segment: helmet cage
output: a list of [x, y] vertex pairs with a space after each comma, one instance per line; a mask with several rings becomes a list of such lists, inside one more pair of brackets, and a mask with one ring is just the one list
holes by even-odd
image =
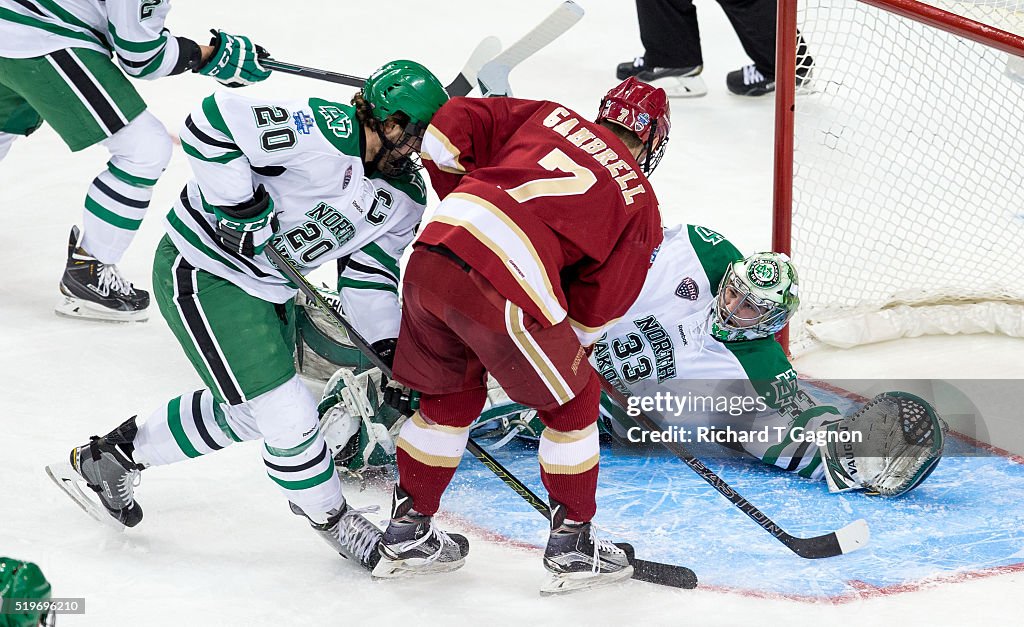
[[381, 143], [381, 147], [374, 160], [375, 169], [388, 178], [401, 178], [419, 170], [423, 167], [419, 154], [428, 123], [411, 121], [404, 113], [399, 112], [392, 115], [389, 119], [403, 128], [402, 135], [395, 141], [388, 138], [384, 132], [385, 122], [378, 122], [375, 126], [375, 130]]
[[[731, 266], [729, 272], [724, 276], [715, 302], [714, 313], [718, 327], [728, 335], [728, 339], [753, 339], [771, 336], [780, 331], [788, 321], [790, 313], [784, 305], [754, 295], [749, 288], [735, 273]], [[746, 305], [759, 311], [755, 317], [746, 317], [739, 315]], [[740, 295], [739, 299], [729, 307], [725, 298], [730, 290]]]

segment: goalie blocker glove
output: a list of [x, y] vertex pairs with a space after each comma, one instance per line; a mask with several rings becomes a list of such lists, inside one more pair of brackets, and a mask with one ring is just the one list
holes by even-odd
[[279, 227], [274, 211], [274, 203], [262, 184], [255, 191], [252, 200], [233, 206], [207, 206], [212, 209], [217, 219], [217, 235], [220, 242], [227, 249], [248, 257], [254, 257], [262, 253], [265, 247]]
[[215, 49], [206, 63], [194, 70], [201, 74], [212, 77], [222, 84], [229, 87], [241, 87], [265, 80], [272, 72], [261, 64], [261, 59], [269, 57], [269, 53], [263, 48], [254, 44], [248, 37], [232, 35], [218, 30], [210, 30], [213, 36], [209, 45]]
[[853, 415], [826, 426], [827, 442], [820, 446], [826, 479], [831, 492], [865, 489], [869, 494], [894, 497], [907, 493], [922, 483], [937, 466], [941, 458], [947, 426], [927, 401], [906, 392], [886, 392], [875, 397]]

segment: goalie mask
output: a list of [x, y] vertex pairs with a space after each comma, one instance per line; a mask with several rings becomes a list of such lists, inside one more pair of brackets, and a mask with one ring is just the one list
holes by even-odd
[[667, 96], [664, 90], [630, 77], [609, 91], [601, 101], [596, 122], [609, 121], [630, 130], [638, 136], [643, 146], [636, 159], [645, 175], [650, 176], [662, 158], [668, 141], [671, 126], [669, 106]]
[[799, 305], [798, 288], [798, 275], [788, 256], [780, 253], [764, 252], [731, 263], [721, 281], [712, 311], [712, 336], [721, 341], [747, 340], [769, 337], [780, 331], [795, 313]]
[[[388, 63], [373, 73], [366, 81], [361, 92], [369, 106], [375, 123], [374, 128], [381, 142], [381, 147], [372, 165], [384, 176], [394, 178], [405, 176], [421, 168], [418, 156], [424, 134], [434, 114], [449, 98], [442, 84], [427, 68], [416, 62], [405, 60], [397, 60]], [[401, 128], [401, 133], [394, 137], [395, 133], [384, 134], [389, 120]]]

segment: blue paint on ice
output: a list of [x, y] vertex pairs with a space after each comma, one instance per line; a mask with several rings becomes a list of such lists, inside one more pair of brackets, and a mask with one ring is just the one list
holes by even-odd
[[[744, 458], [722, 454], [719, 449], [693, 450], [704, 462], [790, 534], [808, 537], [835, 530], [861, 517], [868, 521], [872, 536], [868, 546], [851, 554], [823, 560], [808, 560], [798, 557], [755, 524], [671, 454], [654, 450], [638, 454], [603, 445], [596, 522], [605, 535], [634, 543], [638, 557], [693, 567], [704, 585], [804, 597], [829, 598], [853, 593], [857, 582], [879, 587], [913, 584], [930, 577], [960, 575], [979, 569], [1024, 564], [1024, 466], [1004, 457], [989, 454], [952, 436], [944, 460], [921, 487], [899, 499], [884, 499], [856, 493], [830, 494], [824, 482], [812, 482]], [[469, 521], [514, 540], [544, 546], [548, 529], [542, 517], [468, 454], [443, 500], [443, 508]], [[494, 455], [539, 495], [546, 497], [537, 466], [535, 445], [514, 441]]]

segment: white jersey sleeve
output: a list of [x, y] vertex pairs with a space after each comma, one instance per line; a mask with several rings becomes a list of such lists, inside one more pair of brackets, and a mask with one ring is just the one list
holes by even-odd
[[106, 0], [109, 39], [119, 65], [131, 76], [144, 79], [153, 79], [169, 75], [178, 66], [180, 53], [178, 40], [163, 26], [170, 8], [170, 0]]
[[11, 58], [32, 58], [69, 48], [84, 48], [99, 51], [113, 56], [126, 73], [137, 78], [154, 79], [182, 71], [185, 67], [181, 56], [194, 49], [195, 43], [186, 40], [186, 47], [165, 28], [164, 23], [170, 8], [170, 0], [14, 0], [0, 0], [0, 56]]

